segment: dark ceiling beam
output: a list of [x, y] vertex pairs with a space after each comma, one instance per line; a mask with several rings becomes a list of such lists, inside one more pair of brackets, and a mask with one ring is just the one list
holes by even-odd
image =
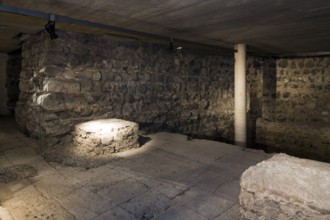
[[[100, 23], [90, 22], [90, 21], [72, 18], [65, 16], [57, 15], [52, 14], [52, 16], [55, 16], [55, 21], [64, 23], [69, 24], [94, 28], [106, 30], [110, 32], [114, 35], [118, 35], [120, 36], [134, 38], [146, 41], [150, 40], [158, 42], [163, 44], [167, 44], [171, 41], [171, 37], [153, 34], [132, 30], [127, 29], [113, 26]], [[225, 48], [196, 42], [173, 38], [173, 42], [178, 46], [207, 50], [216, 52], [225, 53], [233, 53], [234, 49]], [[21, 15], [33, 17], [42, 19], [49, 20], [51, 14], [48, 13], [40, 12], [22, 8], [14, 7], [0, 3], [0, 12], [4, 12], [8, 13]]]

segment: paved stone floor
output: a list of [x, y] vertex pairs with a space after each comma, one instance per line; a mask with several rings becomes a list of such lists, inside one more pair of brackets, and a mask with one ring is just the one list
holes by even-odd
[[250, 166], [271, 157], [261, 151], [248, 149], [244, 150], [237, 146], [211, 141], [195, 139], [189, 140], [183, 135], [164, 133], [159, 133], [147, 135], [151, 140], [138, 149], [128, 151], [119, 154], [120, 159], [111, 162], [106, 165], [88, 170], [80, 168], [62, 166], [56, 163], [46, 163], [38, 152], [39, 143], [23, 135], [17, 130], [13, 119], [0, 118], [0, 169], [23, 164], [35, 168], [37, 172], [36, 176], [5, 183], [0, 183], [0, 219], [5, 219], [6, 213], [17, 220], [32, 219], [57, 219], [61, 220], [72, 219], [93, 219], [97, 220], [120, 219], [151, 219], [164, 220], [187, 219], [191, 220], [218, 219], [239, 219], [238, 197], [240, 188], [239, 184], [241, 173]]

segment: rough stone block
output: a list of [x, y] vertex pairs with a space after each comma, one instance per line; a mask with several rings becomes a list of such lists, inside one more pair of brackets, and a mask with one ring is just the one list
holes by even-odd
[[330, 164], [309, 160], [292, 157], [285, 154], [278, 154], [268, 160], [251, 167], [242, 174], [241, 181], [241, 190], [239, 198], [240, 202], [240, 211], [242, 219], [279, 219], [283, 220], [290, 219], [330, 219]]
[[68, 57], [67, 57], [62, 53], [64, 52], [54, 52], [46, 51], [48, 52], [44, 53], [42, 57], [40, 58], [39, 63], [40, 66], [54, 65], [63, 67], [64, 66], [66, 65], [68, 61]]
[[69, 122], [65, 123], [62, 123], [57, 121], [54, 121], [50, 122], [43, 122], [42, 125], [44, 132], [44, 133], [48, 138], [49, 136], [52, 137], [59, 136], [67, 133], [70, 132], [71, 128], [71, 127], [69, 124]]
[[84, 93], [88, 93], [92, 91], [92, 83], [90, 81], [84, 80], [86, 81], [82, 81], [80, 82], [81, 92]]
[[19, 87], [20, 91], [29, 92], [29, 91], [33, 91], [33, 85], [31, 85], [31, 81], [29, 80], [27, 80], [21, 79], [19, 85]]
[[54, 92], [72, 94], [76, 94], [80, 93], [80, 86], [79, 82], [74, 81], [64, 80], [53, 78], [51, 78], [45, 83], [44, 87], [44, 91], [49, 92]]
[[92, 155], [106, 154], [123, 151], [128, 149], [133, 148], [139, 147], [138, 138], [138, 124], [136, 123], [119, 119], [100, 119], [81, 123], [75, 126], [75, 131], [73, 132], [74, 140], [74, 144], [75, 148], [79, 151], [88, 152]]
[[63, 97], [54, 93], [46, 93], [48, 94], [43, 94], [38, 97], [37, 100], [37, 104], [41, 106], [46, 110], [53, 111], [61, 111], [65, 109], [65, 106], [63, 102]]
[[39, 74], [44, 75], [50, 77], [55, 77], [57, 75], [61, 74], [63, 72], [63, 68], [61, 68], [57, 66], [47, 66], [45, 67], [44, 67], [39, 70]]

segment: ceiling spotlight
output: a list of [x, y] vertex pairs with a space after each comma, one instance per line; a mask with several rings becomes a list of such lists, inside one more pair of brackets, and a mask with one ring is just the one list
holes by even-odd
[[48, 22], [45, 26], [46, 31], [50, 34], [50, 38], [53, 39], [59, 38], [58, 37], [55, 32], [55, 21], [48, 21]]
[[50, 38], [53, 39], [59, 38], [58, 37], [58, 36], [55, 32], [56, 28], [55, 30], [55, 16], [54, 14], [50, 14], [50, 18], [48, 22], [45, 26], [46, 31], [50, 34]]

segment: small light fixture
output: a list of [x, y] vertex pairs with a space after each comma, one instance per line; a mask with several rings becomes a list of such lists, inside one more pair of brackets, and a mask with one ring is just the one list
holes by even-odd
[[56, 28], [55, 30], [55, 16], [54, 14], [50, 14], [50, 17], [48, 22], [45, 26], [46, 31], [49, 33], [50, 37], [52, 40], [58, 38], [58, 36], [55, 32]]
[[177, 53], [178, 51], [183, 49], [181, 46], [177, 47], [174, 46], [173, 38], [170, 39], [172, 40], [170, 40], [168, 48], [170, 52], [176, 55], [177, 55]]

